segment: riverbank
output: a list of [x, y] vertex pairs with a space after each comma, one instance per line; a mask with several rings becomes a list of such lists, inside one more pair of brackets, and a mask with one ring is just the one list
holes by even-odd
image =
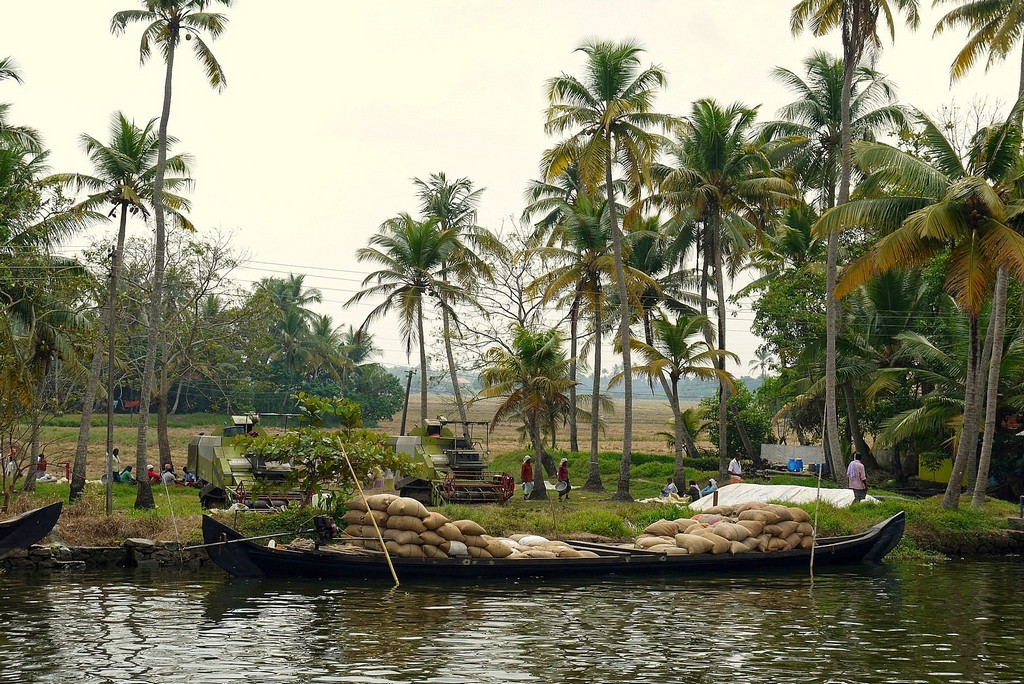
[[[205, 561], [205, 553], [187, 548], [201, 544], [201, 511], [195, 489], [179, 487], [155, 488], [157, 509], [141, 512], [133, 509], [134, 489], [128, 486], [116, 487], [114, 515], [105, 516], [102, 487], [90, 484], [83, 501], [67, 506], [53, 533], [38, 547], [0, 562], [0, 566], [12, 570], [59, 569], [81, 567], [125, 567], [198, 566]], [[981, 510], [970, 509], [968, 497], [957, 511], [942, 511], [939, 498], [913, 500], [890, 497], [877, 504], [857, 504], [846, 509], [808, 504], [800, 506], [817, 518], [818, 536], [839, 536], [859, 532], [903, 509], [907, 516], [907, 532], [892, 558], [907, 560], [938, 560], [945, 556], [964, 557], [1024, 553], [1024, 531], [1013, 529], [1011, 521], [1017, 510], [1009, 503], [991, 499]], [[635, 538], [645, 526], [661, 518], [690, 517], [687, 506], [655, 503], [616, 503], [608, 501], [608, 493], [592, 493], [573, 490], [569, 502], [547, 501], [526, 501], [520, 494], [505, 506], [483, 505], [476, 506], [450, 505], [437, 508], [449, 519], [473, 519], [492, 534], [533, 533], [556, 539], [578, 539], [600, 541], [624, 541]], [[248, 535], [288, 533], [307, 528], [314, 510], [292, 509], [277, 513], [237, 513], [227, 521]], [[37, 494], [16, 496], [9, 513], [16, 513], [60, 499], [67, 501], [67, 484], [41, 484]]]

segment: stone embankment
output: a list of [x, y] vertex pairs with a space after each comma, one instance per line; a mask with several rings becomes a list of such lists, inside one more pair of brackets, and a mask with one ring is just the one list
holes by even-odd
[[190, 549], [175, 542], [167, 542], [136, 538], [126, 540], [121, 546], [107, 547], [71, 547], [60, 544], [37, 545], [25, 550], [16, 551], [0, 562], [0, 568], [13, 572], [30, 572], [42, 570], [64, 570], [118, 568], [142, 568], [183, 567], [198, 568], [209, 564], [209, 559], [205, 549]]
[[1014, 529], [1010, 530], [998, 530], [970, 533], [966, 532], [938, 537], [931, 537], [918, 543], [921, 547], [953, 557], [962, 557], [996, 555], [1024, 553], [1024, 530]]

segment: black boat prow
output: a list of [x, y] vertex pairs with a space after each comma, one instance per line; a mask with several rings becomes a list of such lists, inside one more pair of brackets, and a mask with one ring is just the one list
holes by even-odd
[[[598, 557], [545, 559], [457, 558], [391, 558], [400, 580], [490, 579], [499, 580], [530, 577], [659, 574], [677, 575], [706, 572], [744, 572], [780, 569], [807, 569], [811, 561], [811, 549], [801, 549], [764, 553], [671, 555], [610, 545], [581, 542], [568, 542], [574, 547], [596, 553]], [[283, 547], [271, 548], [246, 539], [236, 531], [208, 516], [204, 516], [202, 525], [204, 542], [213, 563], [233, 576], [254, 578], [265, 577], [352, 580], [389, 580], [390, 572], [383, 554], [329, 549], [296, 550]], [[905, 514], [899, 513], [857, 535], [819, 539], [814, 549], [814, 567], [879, 561], [897, 546], [905, 530]]]
[[62, 508], [62, 502], [57, 502], [46, 506], [31, 510], [6, 520], [0, 522], [0, 559], [4, 558], [14, 551], [21, 549], [26, 549], [44, 538], [52, 530], [60, 515]]

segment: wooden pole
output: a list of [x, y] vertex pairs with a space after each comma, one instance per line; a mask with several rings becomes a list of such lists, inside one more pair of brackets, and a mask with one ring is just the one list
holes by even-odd
[[[395, 587], [399, 587], [399, 581], [391, 558], [375, 518], [373, 516], [369, 516], [376, 531], [381, 548], [385, 555], [386, 560], [394, 581]], [[342, 448], [343, 457], [349, 469], [354, 482], [368, 512], [370, 509], [366, 496], [361, 486], [361, 483], [352, 466], [346, 452]]]
[[824, 463], [818, 465], [818, 472], [816, 496], [815, 504], [814, 521], [812, 532], [812, 538], [814, 542], [811, 547], [810, 560], [810, 577], [813, 585], [813, 568], [817, 534], [818, 516], [819, 511], [820, 495], [822, 472], [824, 467]]

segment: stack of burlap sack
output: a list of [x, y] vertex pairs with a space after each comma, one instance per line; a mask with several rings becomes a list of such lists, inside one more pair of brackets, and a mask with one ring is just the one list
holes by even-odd
[[498, 538], [487, 535], [483, 527], [471, 520], [450, 521], [440, 513], [428, 511], [423, 504], [415, 499], [388, 494], [378, 494], [366, 497], [365, 504], [362, 497], [355, 497], [346, 503], [348, 510], [342, 518], [349, 525], [342, 531], [345, 536], [359, 538], [347, 541], [350, 546], [356, 546], [375, 551], [381, 551], [377, 530], [383, 536], [388, 553], [403, 558], [443, 558], [460, 557], [516, 559], [597, 556], [589, 552], [577, 551], [562, 542], [552, 542], [542, 537], [526, 535], [514, 535], [510, 538]]
[[799, 548], [808, 549], [815, 543], [809, 514], [801, 508], [755, 502], [749, 502], [733, 506], [717, 506], [688, 519], [660, 520], [648, 526], [635, 543], [635, 547], [673, 555], [680, 554], [774, 552]]

